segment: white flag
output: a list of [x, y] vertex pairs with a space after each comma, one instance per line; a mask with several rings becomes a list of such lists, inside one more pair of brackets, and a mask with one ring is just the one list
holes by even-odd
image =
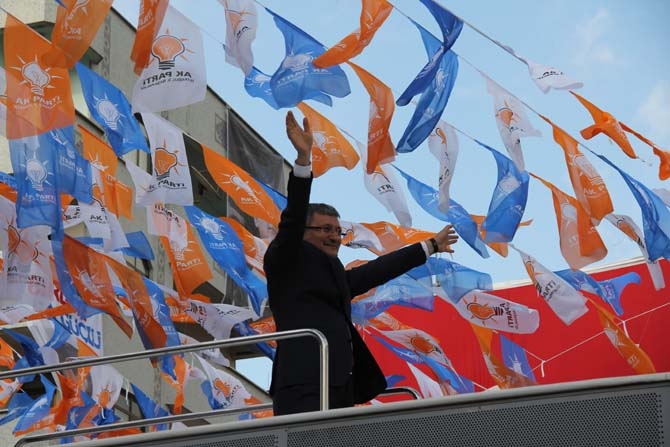
[[211, 394], [210, 406], [213, 408], [237, 408], [246, 406], [245, 400], [250, 398], [251, 394], [246, 390], [241, 382], [236, 378], [220, 369], [215, 368], [201, 357], [196, 355], [202, 366], [207, 377], [207, 382], [208, 388]]
[[441, 397], [445, 395], [444, 394], [441, 388], [439, 383], [424, 373], [419, 369], [415, 367], [411, 363], [407, 363], [407, 365], [414, 376], [419, 386], [419, 390], [423, 398]]
[[584, 296], [563, 279], [548, 269], [531, 256], [512, 246], [520, 253], [528, 274], [535, 285], [539, 296], [541, 296], [558, 317], [567, 325], [569, 325], [588, 311]]
[[[53, 283], [50, 259], [52, 255], [51, 243], [48, 237], [50, 233], [50, 227], [43, 225], [37, 225], [25, 228], [18, 228], [16, 221], [16, 211], [15, 204], [4, 197], [0, 196], [0, 249], [3, 255], [3, 264], [0, 273], [0, 308], [8, 308], [4, 312], [6, 318], [23, 318], [27, 313], [19, 310], [15, 306], [20, 305], [27, 306], [23, 310], [32, 313], [42, 311], [49, 306], [53, 297]], [[17, 321], [4, 321], [8, 323], [16, 323]]]
[[581, 82], [575, 81], [566, 76], [562, 71], [553, 67], [537, 64], [531, 61], [526, 60], [530, 76], [543, 93], [548, 93], [551, 88], [564, 90], [577, 89], [583, 87], [583, 83]]
[[207, 86], [206, 71], [203, 42], [201, 29], [173, 7], [168, 6], [161, 26], [151, 45], [151, 59], [149, 65], [141, 73], [133, 89], [132, 96], [132, 104], [133, 112], [159, 112], [193, 104], [204, 100]]
[[96, 365], [91, 368], [90, 375], [92, 387], [91, 396], [100, 406], [106, 409], [113, 408], [119, 397], [123, 384], [124, 378], [116, 369], [108, 365]]
[[141, 199], [136, 201], [139, 205], [148, 206], [158, 202], [182, 205], [193, 205], [193, 197], [190, 172], [183, 136], [183, 131], [170, 122], [156, 115], [149, 113], [143, 113], [142, 118], [150, 141], [153, 170], [152, 180]]
[[[401, 226], [406, 227], [411, 227], [412, 223], [411, 216], [409, 212], [407, 202], [400, 184], [394, 175], [391, 171], [383, 168], [382, 165], [378, 165], [371, 174], [367, 174], [364, 169], [364, 184], [369, 193], [389, 211], [393, 213]], [[359, 145], [358, 149], [360, 154], [364, 158], [367, 151]]]
[[511, 158], [520, 171], [525, 171], [525, 165], [521, 148], [521, 138], [532, 136], [541, 136], [541, 132], [533, 128], [527, 117], [524, 106], [516, 97], [512, 95], [488, 77], [484, 76], [487, 84], [487, 91], [492, 95], [494, 102], [494, 111], [497, 125], [503, 142]]
[[[112, 213], [107, 214], [109, 221], [110, 235], [110, 239], [103, 239], [103, 247], [105, 252], [111, 254], [116, 253], [121, 253], [117, 251], [130, 246], [125, 233], [116, 215]], [[120, 262], [124, 263], [125, 259]], [[121, 259], [123, 259], [122, 255]]]
[[[219, 365], [228, 367], [230, 366], [230, 362], [223, 354], [219, 348], [204, 349], [206, 350], [197, 351], [199, 355], [203, 356], [207, 360]], [[192, 337], [182, 333], [178, 332], [179, 337], [181, 345], [187, 345], [198, 344], [201, 342], [196, 339]]]
[[180, 248], [186, 247], [188, 243], [187, 234], [186, 223], [184, 219], [173, 211], [167, 208], [163, 204], [157, 203], [151, 207], [147, 207], [147, 227], [149, 234], [167, 237], [171, 243], [173, 243]]
[[62, 214], [63, 224], [64, 230], [75, 226], [83, 222], [83, 218], [80, 205], [68, 205], [66, 209]]
[[254, 0], [218, 0], [225, 7], [226, 33], [226, 39], [225, 43], [226, 61], [232, 65], [241, 68], [246, 77], [251, 72], [253, 65], [253, 57], [251, 46], [256, 36], [257, 24], [257, 15]]
[[230, 333], [233, 327], [238, 323], [245, 320], [255, 318], [255, 314], [249, 309], [227, 304], [212, 304], [194, 300], [189, 300], [189, 306], [186, 310], [186, 313], [216, 339], [226, 339], [230, 337]]
[[383, 244], [377, 235], [371, 230], [365, 226], [359, 223], [340, 220], [340, 224], [345, 235], [346, 245], [351, 248], [365, 248], [373, 251], [380, 252], [384, 250]]
[[605, 216], [605, 218], [616, 227], [625, 234], [638, 245], [644, 258], [654, 286], [657, 291], [665, 288], [665, 283], [662, 270], [658, 260], [654, 262], [650, 261], [645, 242], [643, 237], [643, 233], [630, 216], [611, 213]]
[[[479, 326], [490, 329], [514, 333], [527, 334], [535, 332], [539, 326], [539, 313], [534, 309], [479, 290], [472, 290], [463, 296], [455, 306], [461, 316], [468, 321]], [[446, 302], [453, 304], [452, 301], [443, 297]]]
[[454, 172], [459, 150], [458, 139], [453, 127], [444, 121], [440, 120], [429, 136], [428, 141], [429, 150], [435, 156], [439, 162], [438, 201], [438, 209], [446, 213], [449, 208], [449, 204], [450, 196], [449, 191], [450, 185]]
[[101, 179], [101, 175], [105, 173], [95, 166], [91, 164], [91, 168], [93, 179], [93, 185], [94, 191], [100, 191], [97, 200], [94, 193], [94, 200], [89, 204], [81, 202], [79, 205], [82, 219], [91, 237], [97, 237], [107, 239], [111, 238], [111, 230], [109, 226], [109, 219], [108, 214], [104, 205], [104, 190]]
[[434, 337], [422, 330], [413, 328], [403, 329], [387, 331], [378, 331], [383, 335], [417, 354], [425, 356], [443, 365], [453, 368], [451, 363], [440, 346], [438, 341]]

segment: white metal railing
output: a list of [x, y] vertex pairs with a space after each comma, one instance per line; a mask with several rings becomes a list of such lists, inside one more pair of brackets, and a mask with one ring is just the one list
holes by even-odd
[[[286, 331], [247, 336], [232, 339], [216, 340], [194, 344], [160, 348], [138, 352], [126, 353], [100, 357], [91, 357], [69, 361], [61, 363], [0, 372], [0, 380], [39, 374], [50, 373], [63, 370], [103, 364], [108, 364], [180, 353], [206, 350], [216, 348], [239, 346], [274, 340], [280, 340], [304, 337], [310, 336], [316, 338], [320, 347], [319, 363], [320, 373], [320, 411], [327, 410], [329, 406], [328, 397], [329, 382], [328, 371], [328, 343], [326, 337], [319, 331], [315, 329], [297, 329]], [[260, 404], [239, 408], [218, 410], [169, 416], [158, 418], [138, 420], [100, 426], [83, 428], [29, 436], [20, 439], [14, 446], [21, 446], [27, 443], [38, 442], [99, 432], [116, 430], [207, 417], [246, 412], [257, 411], [271, 408], [271, 404]]]

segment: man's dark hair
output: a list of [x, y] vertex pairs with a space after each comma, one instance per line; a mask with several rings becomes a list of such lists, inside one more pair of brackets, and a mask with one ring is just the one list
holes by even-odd
[[339, 218], [340, 216], [337, 210], [332, 206], [327, 204], [321, 203], [311, 203], [308, 205], [306, 221], [309, 225], [314, 214], [318, 214], [336, 217]]

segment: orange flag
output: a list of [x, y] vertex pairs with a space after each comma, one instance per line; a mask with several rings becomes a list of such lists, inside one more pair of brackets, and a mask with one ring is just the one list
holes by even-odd
[[182, 295], [187, 295], [191, 293], [200, 285], [210, 280], [213, 276], [199, 243], [195, 237], [190, 223], [186, 221], [186, 228], [187, 244], [180, 248], [178, 243], [171, 242], [166, 236], [159, 236], [169, 258], [178, 292]]
[[81, 134], [83, 146], [83, 153], [84, 157], [100, 170], [112, 175], [115, 175], [118, 164], [118, 159], [113, 149], [108, 144], [95, 134], [84, 127], [80, 125], [78, 127]]
[[352, 63], [349, 63], [359, 77], [370, 96], [370, 108], [368, 128], [368, 136], [366, 166], [366, 173], [371, 174], [374, 172], [377, 165], [390, 162], [395, 159], [395, 147], [392, 141], [389, 133], [389, 129], [395, 108], [395, 103], [391, 89], [378, 79], [362, 68]]
[[[276, 332], [276, 325], [273, 316], [269, 316], [250, 322], [249, 325], [251, 328], [260, 334], [263, 334]], [[269, 341], [266, 343], [276, 349], [276, 341]]]
[[[104, 204], [107, 210], [119, 217], [125, 217], [131, 220], [133, 219], [132, 211], [133, 203], [133, 190], [127, 185], [119, 181], [115, 176], [102, 171], [100, 174], [102, 185]], [[95, 188], [93, 194], [97, 199]]]
[[51, 38], [53, 45], [63, 51], [68, 68], [72, 68], [81, 57], [85, 54], [103, 22], [112, 5], [113, 0], [100, 0], [84, 2], [80, 0], [61, 0], [66, 8], [57, 8], [57, 15]]
[[590, 113], [594, 121], [594, 124], [582, 130], [581, 134], [583, 138], [590, 139], [600, 133], [604, 133], [614, 141], [623, 151], [629, 158], [638, 158], [621, 126], [614, 116], [607, 112], [600, 109], [596, 106], [572, 91], [570, 91]]
[[576, 270], [604, 258], [607, 253], [607, 249], [588, 215], [578, 200], [573, 197], [569, 196], [552, 184], [531, 173], [532, 176], [539, 180], [551, 190], [559, 233], [561, 252], [571, 269]]
[[179, 355], [172, 355], [175, 363], [174, 371], [176, 379], [163, 371], [161, 371], [162, 378], [175, 390], [175, 398], [173, 406], [172, 414], [181, 414], [184, 402], [185, 401], [184, 386], [189, 376], [190, 371], [192, 367]]
[[656, 370], [651, 360], [648, 356], [616, 323], [612, 314], [593, 300], [589, 298], [589, 302], [594, 305], [604, 329], [605, 334], [612, 344], [626, 361], [633, 370], [638, 374], [648, 374], [655, 373]]
[[605, 184], [602, 178], [589, 161], [579, 150], [577, 141], [544, 116], [539, 115], [552, 126], [554, 139], [564, 149], [564, 154], [570, 177], [576, 197], [586, 212], [592, 219], [594, 224], [598, 225], [602, 218], [613, 211], [613, 207], [609, 193]]
[[241, 168], [225, 157], [206, 146], [202, 145], [203, 153], [207, 170], [220, 188], [227, 193], [239, 208], [250, 216], [260, 218], [277, 227], [279, 222], [280, 212], [278, 208], [271, 198], [257, 181]]
[[325, 68], [345, 62], [361, 53], [366, 46], [370, 43], [376, 32], [385, 21], [393, 10], [393, 6], [385, 0], [362, 0], [362, 8], [360, 18], [360, 27], [355, 31], [343, 38], [343, 39], [313, 61], [314, 66], [321, 68]]
[[332, 122], [302, 101], [297, 106], [300, 111], [308, 118], [314, 138], [312, 149], [312, 171], [314, 178], [319, 177], [333, 167], [343, 166], [350, 171], [357, 164], [360, 158], [353, 147]]
[[136, 324], [140, 325], [149, 342], [153, 348], [165, 347], [167, 338], [165, 331], [161, 324], [155, 319], [151, 301], [141, 275], [137, 272], [111, 258], [108, 258], [108, 264], [114, 271], [128, 295], [129, 301], [135, 320]]
[[4, 366], [7, 369], [11, 369], [14, 367], [15, 363], [13, 351], [11, 347], [7, 342], [0, 338], [0, 366]]
[[[26, 25], [11, 15], [7, 14], [4, 39], [5, 61], [7, 76], [7, 139], [14, 139], [41, 134], [49, 130], [70, 126], [74, 123], [75, 115], [68, 70], [64, 67], [65, 63], [46, 66], [41, 57], [51, 49], [51, 43]], [[61, 52], [60, 57], [64, 57]]]
[[342, 244], [353, 247], [362, 247], [366, 248], [378, 256], [398, 249], [407, 245], [426, 240], [434, 236], [435, 233], [417, 229], [404, 227], [383, 221], [372, 223], [350, 223], [342, 221], [342, 226], [345, 231], [345, 235], [342, 240]]
[[535, 382], [521, 374], [507, 367], [501, 359], [493, 353], [491, 345], [494, 333], [491, 329], [484, 328], [471, 323], [471, 326], [477, 338], [487, 367], [491, 376], [499, 387], [503, 389], [513, 388], [534, 385]]
[[246, 259], [248, 264], [264, 277], [265, 275], [263, 268], [263, 259], [269, 243], [255, 236], [238, 221], [236, 219], [223, 216], [221, 219], [230, 225], [242, 241]]
[[141, 0], [137, 30], [130, 57], [135, 63], [134, 70], [135, 74], [140, 75], [144, 68], [149, 65], [151, 54], [151, 47], [154, 39], [159, 30], [168, 7], [169, 0]]
[[63, 243], [63, 249], [64, 259], [76, 288], [83, 300], [90, 306], [101, 310], [109, 315], [130, 339], [133, 331], [131, 326], [124, 318], [116, 301], [116, 297], [111, 280], [107, 271], [106, 257], [73, 238], [65, 236]]
[[654, 154], [659, 157], [660, 164], [659, 165], [659, 179], [664, 180], [670, 178], [670, 152], [667, 151], [660, 148], [653, 142], [629, 127], [623, 123], [620, 124], [623, 130], [634, 135], [639, 139], [648, 145], [652, 147]]

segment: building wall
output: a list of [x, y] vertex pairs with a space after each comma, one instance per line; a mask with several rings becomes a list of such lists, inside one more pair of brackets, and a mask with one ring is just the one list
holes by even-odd
[[[129, 55], [134, 41], [134, 28], [112, 9], [92, 44], [89, 56], [96, 62], [89, 66], [119, 88], [130, 98], [136, 78]], [[181, 128], [184, 132], [195, 140], [218, 152], [226, 154], [227, 117], [230, 112], [224, 101], [212, 90], [208, 89], [205, 100], [191, 106], [161, 113], [162, 116]], [[147, 360], [113, 364], [126, 377], [160, 402], [171, 404], [175, 394], [158, 375]], [[5, 0], [2, 7], [13, 12], [18, 19], [32, 25], [55, 21], [57, 6], [56, 1], [34, 0]], [[104, 317], [103, 324], [105, 355], [139, 351], [144, 349], [136, 334], [130, 341], [110, 318]], [[156, 258], [153, 262], [153, 271], [151, 279], [172, 288], [172, 274], [167, 256], [157, 238], [149, 235]], [[75, 70], [71, 70], [74, 98], [77, 109], [79, 124], [99, 135], [103, 135], [101, 127], [91, 118], [82, 95]], [[199, 383], [193, 382], [187, 387], [185, 407], [192, 411], [210, 410], [207, 402], [199, 388]], [[146, 230], [146, 214], [144, 209], [136, 207], [133, 211], [134, 219], [130, 221], [121, 217], [121, 223], [125, 231]], [[223, 293], [226, 291], [226, 279], [221, 269], [210, 259], [210, 267], [216, 278], [210, 284]], [[0, 136], [0, 170], [11, 172], [7, 141]], [[125, 167], [120, 162], [116, 177], [127, 184], [134, 185]], [[146, 154], [136, 151], [134, 161], [146, 168], [148, 159]], [[68, 231], [74, 235], [82, 235], [86, 232], [82, 225]], [[142, 273], [141, 263], [133, 258], [125, 259]], [[5, 445], [3, 437], [9, 427], [0, 427], [0, 444]], [[281, 168], [284, 174], [288, 172], [289, 166], [284, 161]], [[268, 400], [257, 388], [255, 394], [262, 400]], [[259, 136], [258, 141], [266, 145], [264, 150], [274, 152]], [[4, 25], [4, 13], [0, 12], [0, 24]], [[254, 387], [247, 383], [249, 390], [254, 392]]]

